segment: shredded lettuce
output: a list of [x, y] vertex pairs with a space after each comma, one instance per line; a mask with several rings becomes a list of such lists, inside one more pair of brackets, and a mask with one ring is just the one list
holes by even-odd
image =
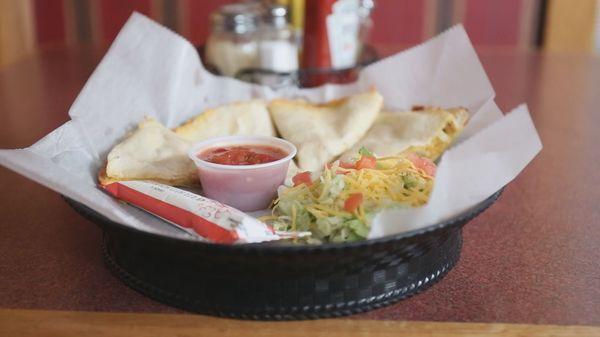
[[[281, 187], [278, 191], [278, 198], [275, 203], [271, 223], [276, 230], [309, 231], [313, 236], [303, 241], [307, 243], [344, 242], [366, 239], [369, 233], [373, 216], [381, 209], [395, 207], [412, 207], [421, 205], [426, 202], [432, 187], [432, 177], [424, 174], [408, 159], [402, 156], [377, 159], [377, 167], [361, 169], [342, 167], [336, 162], [329, 166], [310, 184], [303, 183], [292, 187]], [[358, 207], [344, 204], [352, 194], [361, 194], [361, 201]], [[362, 157], [374, 155], [364, 147], [358, 152]]]
[[363, 146], [359, 149], [358, 153], [362, 156], [369, 156], [373, 157], [374, 156], [372, 152], [365, 147]]
[[326, 238], [330, 236], [334, 233], [338, 231], [343, 226], [344, 222], [344, 218], [337, 216], [332, 217], [318, 218], [316, 221], [316, 227], [314, 233], [317, 237], [321, 239]]
[[345, 183], [342, 175], [336, 175], [331, 179], [329, 184], [325, 184], [321, 195], [319, 199], [318, 198], [319, 202], [326, 204], [330, 204], [334, 202], [334, 201], [340, 194], [344, 189]]
[[349, 228], [358, 236], [362, 238], [366, 238], [367, 237], [369, 233], [370, 227], [368, 226], [358, 219], [353, 219], [344, 223], [344, 226]]

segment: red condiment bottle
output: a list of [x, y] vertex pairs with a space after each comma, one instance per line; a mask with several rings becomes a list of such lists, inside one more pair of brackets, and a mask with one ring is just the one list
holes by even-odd
[[326, 18], [332, 13], [332, 5], [338, 0], [305, 0], [305, 18], [303, 44], [302, 66], [306, 68], [327, 68], [331, 67], [331, 56], [329, 48], [329, 44]]
[[305, 16], [303, 42], [303, 48], [301, 64], [309, 73], [304, 84], [306, 86], [314, 86], [322, 84], [327, 81], [327, 75], [320, 73], [313, 73], [313, 71], [328, 69], [332, 67], [328, 36], [327, 23], [327, 18], [332, 12], [332, 6], [338, 0], [305, 0]]

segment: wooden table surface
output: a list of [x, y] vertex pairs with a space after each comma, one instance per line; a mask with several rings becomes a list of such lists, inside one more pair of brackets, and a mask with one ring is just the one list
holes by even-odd
[[[382, 320], [379, 332], [393, 332], [413, 325], [394, 325], [392, 321], [434, 321], [571, 325], [600, 325], [600, 148], [600, 58], [582, 54], [551, 54], [532, 51], [498, 50], [479, 50], [480, 57], [497, 93], [497, 102], [504, 112], [524, 101], [528, 104], [544, 145], [542, 152], [506, 190], [498, 202], [487, 211], [467, 225], [464, 231], [464, 246], [460, 262], [440, 283], [421, 294], [388, 307], [342, 320], [347, 328], [334, 328], [350, 333], [365, 333], [353, 328], [354, 320]], [[56, 193], [0, 166], [0, 308], [17, 310], [0, 310], [0, 336], [5, 329], [29, 326], [27, 317], [46, 327], [56, 326], [55, 319], [76, 321], [85, 325], [91, 322], [120, 321], [113, 316], [88, 316], [84, 313], [39, 312], [20, 309], [81, 311], [168, 313], [176, 316], [154, 315], [158, 317], [186, 317], [200, 326], [213, 323], [232, 328], [230, 321], [181, 315], [182, 311], [151, 300], [126, 287], [110, 274], [103, 264], [100, 252], [100, 230], [93, 224], [79, 217]], [[104, 52], [82, 48], [47, 50], [0, 71], [0, 148], [26, 147], [68, 120], [67, 110]], [[320, 321], [310, 324], [284, 325], [261, 323], [268, 329], [295, 327], [308, 330], [332, 328], [338, 323]], [[125, 316], [120, 318], [127, 323], [152, 321], [154, 316]], [[480, 330], [463, 330], [475, 335], [506, 330], [490, 325]], [[454, 325], [442, 325], [450, 335]], [[598, 329], [590, 329], [585, 334], [598, 333]], [[514, 325], [515, 333], [524, 326]]]

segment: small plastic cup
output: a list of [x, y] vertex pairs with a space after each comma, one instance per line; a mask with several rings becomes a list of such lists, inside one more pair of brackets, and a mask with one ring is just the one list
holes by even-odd
[[[243, 211], [253, 211], [267, 209], [276, 195], [277, 188], [284, 182], [291, 159], [296, 155], [296, 147], [291, 143], [280, 138], [263, 136], [228, 136], [208, 139], [194, 144], [187, 154], [194, 162], [197, 168], [204, 195], [209, 198], [213, 199]], [[279, 148], [288, 154], [284, 158], [271, 162], [252, 165], [228, 165], [212, 163], [199, 158], [199, 154], [211, 148], [230, 146], [240, 146], [242, 145], [263, 145]]]

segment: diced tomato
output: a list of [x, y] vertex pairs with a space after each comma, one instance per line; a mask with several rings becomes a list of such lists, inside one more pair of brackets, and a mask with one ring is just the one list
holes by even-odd
[[196, 155], [201, 159], [217, 164], [230, 165], [253, 165], [267, 163], [275, 161], [284, 158], [288, 154], [283, 150], [275, 147], [263, 145], [235, 145], [237, 146], [219, 147], [206, 150]]
[[339, 166], [339, 167], [347, 169], [351, 169], [355, 168], [355, 165], [352, 163], [340, 161]]
[[308, 172], [302, 172], [295, 175], [292, 179], [293, 183], [294, 183], [294, 187], [302, 184], [306, 184], [307, 186], [311, 186], [312, 184], [311, 176], [310, 172], [306, 171]]
[[363, 196], [362, 193], [353, 193], [347, 198], [344, 204], [344, 209], [349, 212], [353, 212], [359, 207], [363, 200]]
[[357, 169], [372, 169], [376, 167], [376, 158], [372, 156], [361, 156], [361, 158], [356, 162], [355, 167]]
[[427, 158], [418, 156], [417, 154], [412, 153], [408, 153], [407, 155], [406, 153], [406, 158], [410, 160], [415, 166], [416, 168], [420, 169], [426, 173], [428, 175], [434, 177], [436, 173], [436, 165], [434, 162]]

